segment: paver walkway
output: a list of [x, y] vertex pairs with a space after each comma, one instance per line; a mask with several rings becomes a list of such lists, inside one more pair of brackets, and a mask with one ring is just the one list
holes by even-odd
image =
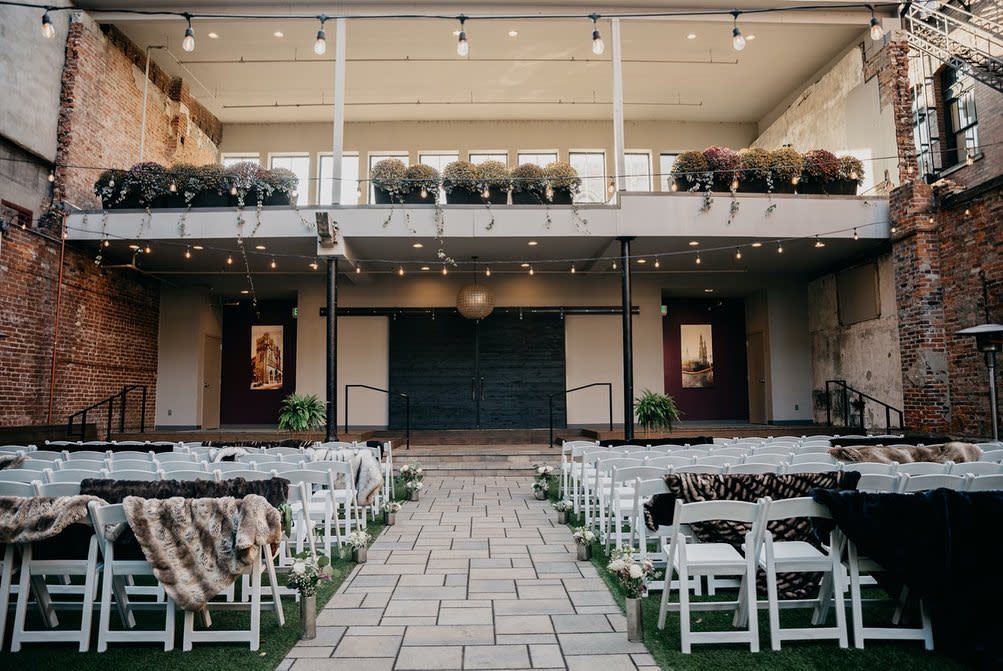
[[404, 503], [395, 526], [388, 528], [368, 551], [369, 561], [356, 569], [318, 616], [318, 638], [294, 647], [278, 671], [369, 671], [437, 669], [551, 669], [619, 671], [653, 671], [658, 668], [642, 644], [627, 642], [625, 618], [591, 563], [575, 561], [573, 541], [567, 527], [556, 525], [556, 514], [547, 502], [532, 499], [530, 478], [459, 477], [427, 479], [420, 502]]

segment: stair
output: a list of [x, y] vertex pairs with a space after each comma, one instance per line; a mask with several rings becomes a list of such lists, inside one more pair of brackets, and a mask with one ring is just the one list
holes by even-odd
[[909, 43], [913, 48], [930, 56], [998, 91], [1003, 93], [1003, 27], [994, 20], [995, 14], [974, 15], [953, 5], [947, 5], [931, 10], [931, 4], [921, 5], [913, 3], [909, 7], [904, 19]]
[[[549, 429], [480, 429], [474, 430], [460, 429], [458, 430], [415, 430], [411, 432], [410, 443], [412, 447], [430, 445], [535, 445], [545, 449], [549, 440]], [[554, 438], [557, 445], [563, 440], [583, 439], [592, 440], [598, 438], [598, 433], [587, 429], [555, 429]], [[398, 430], [387, 430], [362, 433], [362, 439], [369, 440], [394, 441], [394, 446], [405, 444], [405, 432]]]
[[496, 444], [466, 444], [416, 445], [412, 442], [411, 450], [394, 450], [394, 465], [420, 463], [426, 475], [439, 476], [532, 476], [534, 464], [546, 463], [557, 466], [560, 461], [560, 450], [537, 444], [500, 443]]

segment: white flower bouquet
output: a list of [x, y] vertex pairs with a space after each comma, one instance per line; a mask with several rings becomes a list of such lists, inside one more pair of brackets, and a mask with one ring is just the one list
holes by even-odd
[[573, 510], [573, 503], [568, 500], [563, 500], [555, 502], [551, 506], [558, 512], [563, 512], [565, 513]]
[[400, 511], [402, 506], [399, 502], [395, 501], [388, 501], [383, 504], [382, 508], [383, 512], [388, 513], [395, 513]]
[[646, 594], [648, 578], [652, 575], [654, 569], [652, 563], [648, 560], [639, 563], [634, 557], [635, 550], [630, 546], [625, 546], [621, 549], [613, 551], [607, 567], [624, 589], [627, 598], [638, 598]]
[[301, 596], [311, 596], [316, 594], [318, 585], [321, 581], [330, 579], [329, 565], [330, 561], [327, 556], [320, 552], [313, 554], [308, 550], [295, 555], [287, 581], [287, 586], [297, 590]]
[[590, 545], [596, 540], [596, 534], [589, 528], [582, 526], [574, 529], [573, 533], [573, 537], [576, 543], [580, 545]]
[[368, 532], [362, 531], [353, 531], [345, 537], [345, 543], [355, 549], [367, 547], [373, 538]]

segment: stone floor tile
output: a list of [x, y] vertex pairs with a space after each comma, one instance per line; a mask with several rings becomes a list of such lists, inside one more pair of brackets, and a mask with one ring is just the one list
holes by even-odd
[[629, 642], [623, 633], [562, 633], [558, 635], [563, 650], [585, 655], [645, 653], [647, 650], [642, 642]]
[[404, 645], [455, 645], [459, 644], [476, 645], [492, 645], [494, 641], [494, 633], [492, 625], [448, 625], [444, 626], [413, 626], [406, 629], [404, 640]]
[[516, 592], [515, 580], [503, 580], [499, 579], [485, 580], [479, 580], [469, 579], [468, 589], [471, 594], [478, 592]]
[[550, 617], [546, 615], [520, 615], [516, 616], [498, 615], [495, 618], [495, 630], [497, 634], [536, 633], [551, 633], [555, 631]]
[[569, 600], [549, 599], [521, 599], [512, 601], [495, 601], [495, 615], [511, 615], [556, 614], [573, 613], [574, 609]]
[[369, 658], [341, 659], [333, 658], [331, 659], [297, 659], [292, 666], [289, 671], [358, 671], [362, 668], [366, 671], [393, 671], [394, 658]]
[[317, 621], [317, 626], [327, 626], [374, 625], [379, 624], [380, 620], [383, 615], [383, 608], [365, 609], [331, 609], [325, 608], [318, 614]]
[[530, 667], [529, 651], [527, 645], [497, 645], [473, 646], [469, 645], [464, 647], [464, 669], [525, 669]]
[[440, 625], [461, 625], [465, 624], [478, 625], [489, 625], [493, 624], [493, 612], [491, 608], [440, 608], [438, 623]]
[[415, 671], [457, 669], [462, 669], [463, 651], [463, 646], [423, 646], [415, 647], [403, 646], [400, 651], [394, 668], [401, 671]]
[[596, 606], [615, 605], [612, 595], [607, 589], [599, 591], [583, 591], [570, 593], [571, 603], [577, 607], [582, 606]]
[[566, 655], [565, 660], [567, 664], [568, 671], [635, 671], [636, 667], [628, 654], [601, 654], [597, 655]]
[[640, 667], [645, 666], [657, 666], [655, 659], [648, 653], [636, 653], [631, 655], [632, 660]]
[[392, 600], [396, 601], [401, 600], [419, 600], [442, 599], [462, 599], [466, 597], [467, 593], [466, 587], [406, 587], [398, 587], [394, 592]]
[[559, 633], [606, 633], [614, 631], [606, 615], [598, 614], [575, 614], [573, 615], [556, 615], [552, 616], [555, 631]]
[[401, 644], [401, 636], [351, 636], [346, 633], [332, 655], [338, 658], [350, 657], [363, 658], [396, 657], [398, 649]]
[[398, 586], [443, 586], [445, 575], [405, 575], [400, 577]]
[[556, 634], [530, 634], [500, 634], [496, 635], [496, 644], [507, 644], [558, 645], [558, 640]]
[[404, 626], [398, 625], [388, 625], [382, 624], [375, 626], [350, 626], [345, 635], [348, 636], [403, 636], [404, 632]]
[[336, 646], [317, 646], [295, 645], [287, 655], [292, 658], [330, 658]]
[[492, 605], [491, 601], [478, 596], [476, 599], [462, 600], [443, 600], [441, 603], [441, 607], [446, 608], [490, 608]]
[[346, 626], [317, 626], [316, 631], [317, 634], [315, 638], [310, 640], [302, 640], [297, 643], [297, 646], [326, 646], [331, 647], [336, 646], [346, 631]]
[[559, 646], [555, 645], [529, 645], [532, 666], [535, 668], [560, 668], [564, 666], [564, 659]]
[[392, 600], [387, 606], [384, 612], [384, 616], [412, 617], [425, 616], [437, 616], [440, 602], [437, 600], [418, 600], [396, 601]]

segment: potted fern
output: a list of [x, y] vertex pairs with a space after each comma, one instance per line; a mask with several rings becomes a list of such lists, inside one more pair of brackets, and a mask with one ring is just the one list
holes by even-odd
[[661, 394], [645, 389], [639, 397], [635, 399], [635, 405], [634, 412], [638, 422], [645, 430], [646, 435], [653, 429], [671, 432], [673, 423], [679, 421], [681, 413], [672, 397], [666, 394]]
[[278, 428], [283, 431], [300, 432], [314, 431], [326, 425], [326, 406], [316, 395], [303, 395], [294, 393], [283, 399], [280, 410]]

